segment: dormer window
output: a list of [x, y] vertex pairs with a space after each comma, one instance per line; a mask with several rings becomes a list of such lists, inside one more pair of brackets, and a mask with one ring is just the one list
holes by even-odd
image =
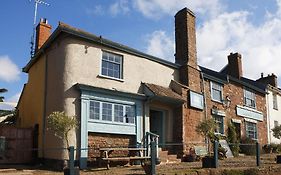
[[112, 53], [104, 51], [102, 53], [102, 60], [101, 73], [103, 76], [110, 77], [116, 79], [122, 79], [122, 67], [123, 57], [120, 55], [119, 55]]
[[245, 88], [244, 91], [244, 105], [248, 107], [255, 108], [256, 108], [256, 104], [255, 93], [253, 92], [249, 89]]

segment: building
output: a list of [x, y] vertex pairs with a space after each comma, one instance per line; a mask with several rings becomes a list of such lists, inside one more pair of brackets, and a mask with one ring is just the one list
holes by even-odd
[[259, 82], [267, 85], [266, 89], [267, 91], [266, 99], [267, 109], [267, 115], [268, 127], [267, 125], [268, 131], [268, 143], [274, 143], [279, 144], [281, 143], [279, 139], [275, 138], [273, 135], [272, 129], [276, 126], [279, 126], [281, 123], [281, 112], [280, 108], [281, 100], [281, 91], [279, 87], [278, 89], [277, 76], [273, 74], [264, 77], [262, 72], [261, 76], [262, 77], [257, 80]]
[[[234, 122], [239, 136], [252, 138], [263, 144], [267, 142], [266, 121], [265, 89], [256, 82], [243, 77], [241, 55], [237, 53], [228, 55], [228, 64], [222, 71], [218, 72], [198, 66], [196, 53], [195, 16], [189, 9], [184, 8], [175, 15], [176, 52], [175, 57], [176, 62], [172, 63], [152, 56], [123, 45], [86, 32], [62, 23], [61, 22], [51, 35], [51, 26], [43, 19], [37, 27], [37, 44], [36, 54], [22, 70], [28, 74], [28, 81], [24, 87], [18, 106], [19, 112], [19, 125], [26, 127], [39, 126], [38, 146], [40, 150], [39, 157], [51, 160], [61, 160], [66, 156], [63, 151], [53, 150], [47, 150], [51, 148], [61, 147], [65, 144], [46, 130], [46, 118], [52, 111], [64, 111], [71, 116], [75, 115], [80, 120], [80, 127], [71, 133], [71, 144], [78, 148], [121, 147], [136, 146], [144, 144], [146, 133], [151, 132], [159, 135], [159, 146], [172, 145], [177, 145], [176, 152], [180, 157], [189, 151], [189, 147], [200, 144], [205, 144], [204, 139], [195, 130], [197, 125], [204, 119], [213, 117], [217, 122], [219, 127], [217, 134], [225, 134], [227, 130], [227, 122]], [[80, 162], [80, 167], [85, 167], [87, 159], [97, 159], [97, 152], [83, 150], [75, 156]]]

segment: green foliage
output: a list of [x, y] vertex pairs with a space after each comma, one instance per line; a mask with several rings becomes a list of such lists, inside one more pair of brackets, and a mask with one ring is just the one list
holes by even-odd
[[64, 113], [66, 112], [60, 112], [56, 111], [52, 113], [47, 117], [47, 129], [53, 131], [55, 135], [56, 136], [60, 138], [65, 140], [67, 144], [67, 147], [69, 147], [69, 145], [68, 134], [70, 130], [77, 128], [78, 124], [76, 117], [77, 116], [68, 116]]
[[[0, 93], [8, 92], [6, 91], [8, 90], [4, 88], [0, 88]], [[0, 96], [0, 102], [3, 102], [4, 98], [3, 96]]]
[[209, 120], [205, 120], [199, 123], [196, 127], [196, 132], [210, 139], [215, 138], [215, 134], [214, 133], [215, 129], [217, 126], [216, 122], [212, 119], [207, 119]]
[[267, 153], [281, 153], [281, 145], [280, 144], [276, 144], [272, 143], [270, 144], [266, 144], [262, 147], [264, 152]]
[[272, 129], [273, 133], [273, 136], [278, 139], [280, 139], [281, 137], [281, 125], [277, 126], [276, 126]]
[[237, 157], [239, 154], [239, 140], [237, 138], [237, 132], [236, 134], [235, 126], [230, 122], [228, 126], [228, 133], [227, 138], [228, 136], [228, 142], [232, 144], [229, 145], [232, 152], [235, 157]]

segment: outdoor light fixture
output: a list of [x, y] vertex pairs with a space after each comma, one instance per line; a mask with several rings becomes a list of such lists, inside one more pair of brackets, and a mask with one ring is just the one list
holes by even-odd
[[228, 96], [226, 96], [225, 100], [224, 98], [222, 102], [223, 102], [224, 109], [225, 108], [229, 108], [231, 103], [230, 97]]

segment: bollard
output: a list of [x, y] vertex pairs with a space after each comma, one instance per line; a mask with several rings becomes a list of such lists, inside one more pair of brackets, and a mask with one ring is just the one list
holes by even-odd
[[156, 143], [154, 139], [152, 142], [151, 140], [151, 175], [156, 175]]
[[69, 171], [70, 175], [74, 175], [74, 148], [75, 147], [71, 146], [69, 148]]
[[260, 153], [259, 144], [260, 143], [256, 142], [256, 162], [257, 166], [260, 166]]
[[214, 148], [213, 146], [214, 150], [214, 168], [218, 168], [218, 141], [215, 140], [214, 143]]

